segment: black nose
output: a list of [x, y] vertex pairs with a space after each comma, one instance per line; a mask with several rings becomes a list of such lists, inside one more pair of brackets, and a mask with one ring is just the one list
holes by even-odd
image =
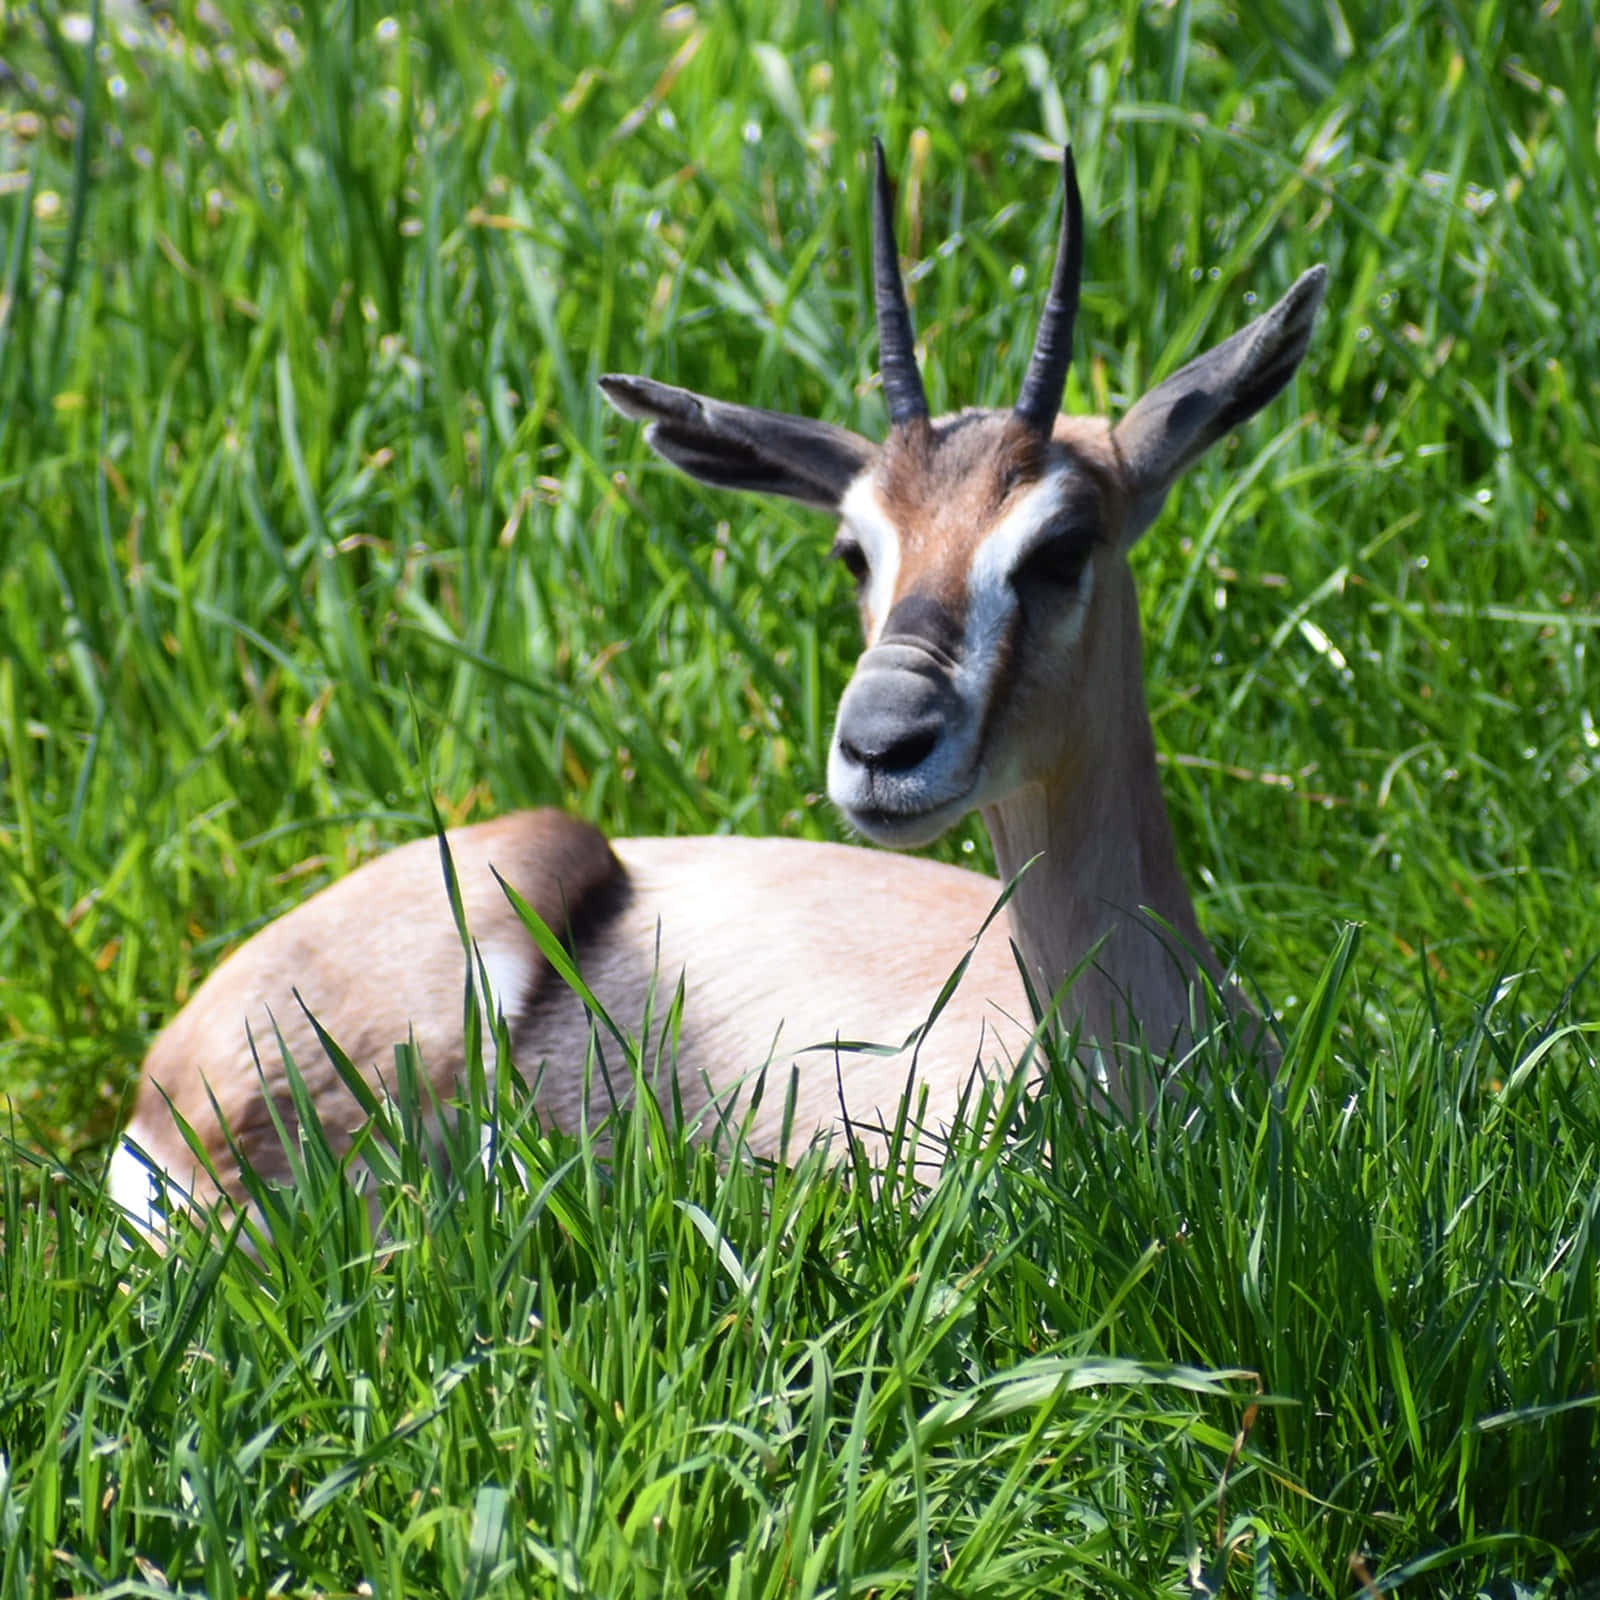
[[909, 772], [925, 760], [936, 748], [948, 721], [948, 695], [940, 676], [928, 673], [924, 654], [918, 651], [914, 668], [911, 663], [860, 670], [842, 702], [837, 730], [837, 748], [846, 759], [861, 767], [885, 774]]
[[916, 726], [909, 727], [895, 718], [855, 718], [848, 729], [841, 728], [839, 738], [840, 751], [855, 764], [883, 772], [899, 773], [914, 769], [932, 752], [938, 741], [940, 729], [936, 719], [928, 719]]

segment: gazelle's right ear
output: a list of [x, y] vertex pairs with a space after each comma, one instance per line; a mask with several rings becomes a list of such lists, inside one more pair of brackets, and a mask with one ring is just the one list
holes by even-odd
[[835, 513], [846, 490], [873, 457], [876, 447], [862, 436], [831, 424], [702, 397], [687, 390], [640, 377], [613, 374], [600, 377], [599, 384], [608, 401], [627, 418], [649, 421], [645, 439], [658, 454], [687, 474], [714, 486], [790, 498]]
[[1130, 509], [1125, 541], [1130, 544], [1156, 517], [1173, 482], [1210, 445], [1254, 414], [1283, 388], [1304, 355], [1325, 287], [1326, 269], [1319, 265], [1307, 270], [1275, 306], [1233, 336], [1196, 358], [1140, 399], [1116, 426], [1112, 435], [1128, 475]]

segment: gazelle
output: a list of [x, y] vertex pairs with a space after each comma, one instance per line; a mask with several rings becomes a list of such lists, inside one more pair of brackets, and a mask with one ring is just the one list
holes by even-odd
[[[828, 768], [829, 795], [855, 830], [890, 847], [925, 845], [973, 808], [982, 810], [1003, 879], [1022, 873], [1009, 907], [1010, 929], [1036, 994], [1047, 997], [1084, 962], [1060, 1014], [1088, 1042], [1105, 1092], [1123, 1098], [1119, 1049], [1139, 1033], [1158, 1054], [1185, 1044], [1200, 972], [1220, 977], [1177, 866], [1145, 703], [1137, 599], [1125, 557], [1189, 462], [1278, 393], [1304, 354], [1324, 286], [1323, 269], [1310, 269], [1270, 311], [1147, 393], [1119, 422], [1058, 415], [1071, 353], [1082, 257], [1082, 209], [1070, 152], [1057, 260], [1022, 392], [1014, 407], [929, 417], [892, 232], [882, 148], [875, 150], [873, 277], [889, 435], [881, 445], [837, 426], [711, 399], [640, 377], [604, 377], [603, 392], [666, 460], [707, 484], [797, 499], [838, 519], [834, 550], [856, 579], [866, 645], [839, 708]], [[572, 1127], [583, 1112], [588, 1016], [524, 931], [494, 875], [503, 876], [566, 941], [587, 983], [615, 1022], [637, 1029], [653, 984], [687, 994], [674, 1072], [691, 1116], [743, 1087], [763, 1064], [798, 1065], [794, 1133], [890, 1122], [906, 1082], [906, 1063], [841, 1047], [802, 1053], [835, 1040], [899, 1043], [915, 1031], [1001, 892], [994, 880], [928, 861], [833, 844], [712, 837], [612, 841], [560, 812], [540, 809], [449, 833], [468, 924], [518, 1057], [547, 1119]], [[258, 1171], [287, 1171], [267, 1102], [293, 1120], [273, 1028], [280, 1030], [331, 1132], [359, 1120], [304, 1014], [307, 1008], [375, 1082], [412, 1033], [442, 1095], [461, 1072], [464, 960], [433, 839], [418, 840], [364, 866], [259, 932], [219, 967], [150, 1048], [127, 1138], [112, 1160], [113, 1193], [137, 1216], [150, 1214], [152, 1165], [202, 1199], [213, 1191], [171, 1118], [174, 1109], [197, 1131], [226, 1188], [237, 1178], [217, 1112]], [[949, 1117], [977, 1065], [1014, 1059], [1031, 1034], [1030, 1003], [1002, 926], [980, 940], [963, 984], [916, 1050], [931, 1126]], [[751, 1149], [777, 1152], [786, 1096], [770, 1090], [746, 1126]]]

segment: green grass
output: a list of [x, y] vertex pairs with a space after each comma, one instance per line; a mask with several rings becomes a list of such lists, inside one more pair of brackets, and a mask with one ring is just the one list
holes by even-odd
[[[1588, 961], [1600, 951], [1600, 689], [1589, 661], [1600, 594], [1600, 158], [1594, 6], [1380, 1], [842, 7], [307, 7], [295, 14], [224, 0], [209, 9], [5, 12], [0, 87], [0, 1089], [16, 1110], [0, 1219], [0, 1592], [185, 1592], [1070, 1593], [1560, 1594], [1600, 1573], [1600, 1119]], [[232, 943], [380, 845], [452, 820], [556, 801], [616, 832], [836, 833], [821, 790], [830, 719], [857, 637], [819, 518], [705, 492], [662, 469], [597, 397], [596, 374], [627, 369], [876, 431], [864, 156], [876, 132], [902, 175], [900, 226], [933, 404], [1008, 401], [1020, 380], [1052, 246], [1055, 140], [1073, 138], [1092, 228], [1071, 406], [1117, 408], [1323, 260], [1331, 287], [1314, 348], [1286, 397], [1192, 472], [1138, 552], [1152, 711], [1179, 845], [1206, 927], [1282, 1017], [1290, 1067], [1275, 1101], [1220, 1058], [1204, 1102], [1107, 1124], [1045, 1097], [997, 1137], [981, 1116], [937, 1187], [719, 1158], [633, 1114], [602, 1161], [587, 1141], [510, 1129], [490, 1171], [459, 1162], [453, 1188], [399, 1137], [376, 1246], [366, 1209], [318, 1159], [258, 1259], [187, 1233], [164, 1261], [110, 1228], [92, 1179], [146, 1040]], [[973, 823], [939, 851], [985, 864]]]

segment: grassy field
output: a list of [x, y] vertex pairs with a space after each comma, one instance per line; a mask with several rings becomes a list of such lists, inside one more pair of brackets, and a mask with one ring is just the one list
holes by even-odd
[[[791, 1595], [1572, 1595], [1600, 1577], [1600, 1099], [1592, 961], [1600, 952], [1600, 523], [1600, 32], [1591, 0], [1267, 0], [1021, 4], [257, 6], [0, 11], [0, 1092], [13, 1110], [0, 1181], [0, 1593]], [[1324, 261], [1331, 287], [1313, 350], [1285, 397], [1191, 472], [1139, 549], [1151, 707], [1179, 846], [1205, 927], [1275, 1010], [1287, 1047], [1277, 1093], [1217, 1059], [1211, 1091], [1138, 1124], [1077, 1115], [1062, 1095], [980, 1108], [932, 1190], [801, 1160], [779, 1171], [698, 1149], [637, 1111], [608, 1150], [519, 1124], [443, 1178], [406, 1138], [416, 1099], [381, 1112], [382, 1235], [315, 1138], [257, 1256], [193, 1230], [164, 1259], [111, 1225], [97, 1174], [145, 1043], [232, 943], [389, 841], [526, 804], [557, 802], [615, 832], [838, 833], [822, 792], [830, 716], [858, 641], [822, 518], [699, 490], [658, 464], [597, 396], [598, 373], [625, 370], [880, 432], [866, 259], [866, 153], [876, 133], [901, 174], [900, 235], [934, 407], [1014, 397], [1051, 258], [1058, 142], [1073, 140], [1092, 232], [1069, 407], [1116, 409]], [[986, 866], [975, 821], [938, 853]], [[452, 1136], [478, 1147], [471, 1096]]]

